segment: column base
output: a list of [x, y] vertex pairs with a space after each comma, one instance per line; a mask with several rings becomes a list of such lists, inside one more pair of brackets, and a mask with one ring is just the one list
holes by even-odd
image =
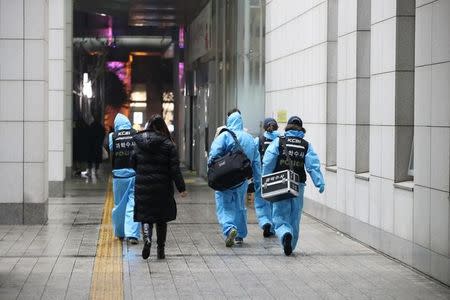
[[65, 178], [68, 179], [72, 178], [72, 167], [70, 166], [71, 167], [66, 167], [66, 174]]
[[0, 203], [0, 225], [12, 225], [23, 224], [23, 203]]
[[46, 224], [48, 217], [48, 203], [46, 202], [44, 203], [0, 203], [0, 225], [37, 225]]
[[49, 197], [64, 197], [64, 181], [50, 181], [48, 182], [49, 186]]
[[48, 219], [48, 203], [46, 202], [44, 203], [24, 203], [24, 207], [23, 212], [24, 216], [23, 219], [23, 223], [26, 225], [42, 224], [46, 224]]

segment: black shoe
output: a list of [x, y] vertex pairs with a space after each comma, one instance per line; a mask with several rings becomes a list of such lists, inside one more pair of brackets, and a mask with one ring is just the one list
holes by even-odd
[[139, 243], [137, 238], [133, 237], [129, 237], [128, 240], [129, 243], [133, 245], [137, 245]]
[[263, 226], [263, 237], [266, 238], [271, 236], [274, 234], [271, 231], [271, 224], [268, 223]]
[[157, 249], [157, 258], [160, 259], [165, 259], [165, 248], [163, 247], [158, 246]]
[[147, 260], [150, 255], [151, 241], [152, 227], [151, 225], [147, 223], [143, 223], [142, 225], [143, 233], [143, 240], [144, 244], [142, 252], [142, 258]]
[[144, 259], [148, 259], [149, 255], [150, 257], [151, 242], [150, 244], [147, 240], [146, 242], [145, 240], [142, 252], [142, 258]]
[[292, 254], [292, 245], [291, 243], [292, 239], [292, 235], [290, 233], [286, 233], [284, 236], [283, 241], [283, 246], [285, 255], [288, 256]]

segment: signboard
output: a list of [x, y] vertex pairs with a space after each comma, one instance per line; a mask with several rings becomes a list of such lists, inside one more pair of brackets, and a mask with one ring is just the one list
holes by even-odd
[[280, 123], [287, 123], [287, 111], [285, 110], [280, 110], [278, 111], [277, 112], [277, 122]]
[[212, 30], [211, 2], [209, 2], [189, 26], [189, 62], [192, 62], [208, 53], [212, 48], [211, 34]]

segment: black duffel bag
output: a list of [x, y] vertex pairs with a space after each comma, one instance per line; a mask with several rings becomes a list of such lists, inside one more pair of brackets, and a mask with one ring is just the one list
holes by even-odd
[[232, 136], [237, 146], [235, 149], [221, 157], [214, 160], [208, 168], [208, 185], [213, 189], [217, 191], [223, 191], [240, 185], [248, 179], [252, 177], [252, 170], [251, 161], [248, 159], [234, 133], [230, 129], [225, 129], [224, 132], [229, 132]]

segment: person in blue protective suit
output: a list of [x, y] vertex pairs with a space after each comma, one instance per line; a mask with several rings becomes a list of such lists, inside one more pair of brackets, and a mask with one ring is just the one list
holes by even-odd
[[[248, 184], [244, 181], [236, 187], [223, 191], [216, 191], [215, 194], [217, 219], [222, 228], [223, 235], [225, 236], [225, 246], [230, 247], [236, 243], [241, 244], [247, 235], [247, 213], [245, 205], [245, 197]], [[227, 123], [226, 125], [228, 129], [234, 132], [247, 157], [251, 161], [256, 192], [260, 193], [261, 179], [261, 166], [259, 153], [252, 136], [244, 131], [242, 117], [238, 109], [234, 109], [228, 113]], [[236, 147], [235, 142], [232, 136], [229, 132], [222, 132], [213, 141], [209, 155], [208, 166], [217, 158], [222, 156], [231, 151]]]
[[[272, 220], [272, 206], [271, 202], [265, 200], [261, 197], [261, 193], [256, 193], [254, 203], [256, 216], [258, 220], [258, 223], [261, 229], [263, 229], [263, 237], [271, 237], [274, 233], [274, 228]], [[279, 136], [278, 129], [278, 125], [275, 119], [271, 118], [266, 118], [263, 123], [263, 127], [265, 131], [262, 135], [254, 140], [260, 154], [261, 162], [262, 162], [265, 152], [270, 144], [274, 140]]]
[[132, 129], [131, 124], [126, 116], [120, 113], [115, 117], [114, 124], [114, 132], [109, 134], [109, 147], [111, 152], [112, 162], [114, 205], [112, 212], [112, 221], [115, 236], [119, 238], [126, 238], [133, 244], [137, 244], [140, 236], [140, 223], [134, 221], [134, 207], [135, 171], [131, 165], [131, 156], [133, 151], [134, 145], [133, 137], [136, 132]]
[[[292, 167], [294, 171], [300, 176], [299, 196], [272, 203], [273, 210], [272, 215], [275, 228], [275, 232], [283, 247], [285, 255], [289, 256], [295, 248], [298, 242], [300, 221], [303, 205], [303, 197], [306, 178], [305, 168], [309, 174], [314, 184], [322, 194], [326, 186], [320, 168], [320, 161], [311, 144], [304, 139], [306, 131], [303, 127], [302, 121], [299, 117], [295, 116], [289, 119], [285, 130], [285, 135], [275, 139], [269, 146], [266, 151], [263, 160], [263, 175], [270, 174], [279, 171], [286, 170]], [[290, 163], [288, 159], [286, 155], [290, 156]]]

